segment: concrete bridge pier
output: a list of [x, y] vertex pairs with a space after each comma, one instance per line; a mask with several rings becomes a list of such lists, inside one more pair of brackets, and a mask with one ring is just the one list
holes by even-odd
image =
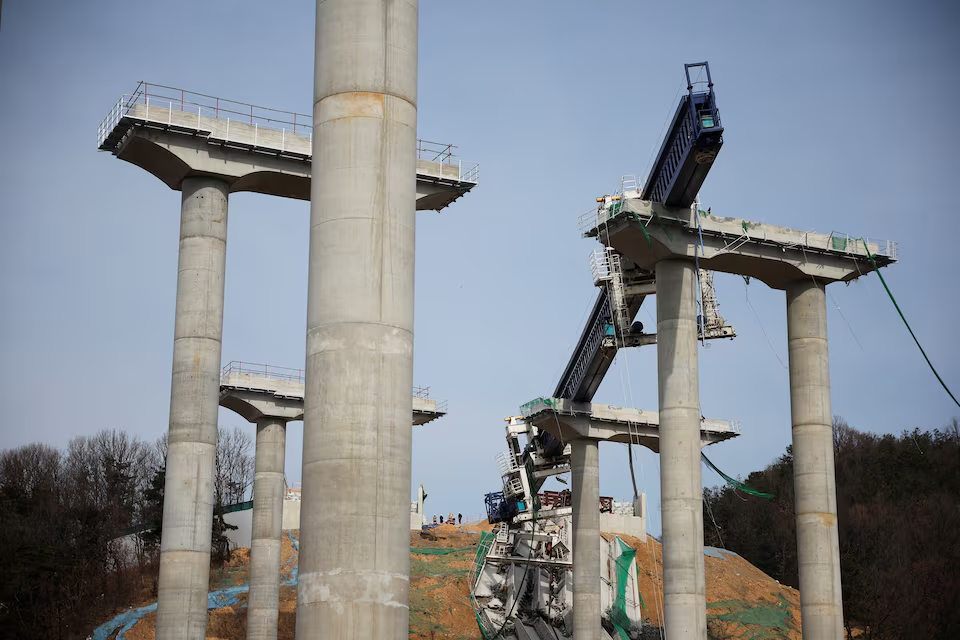
[[156, 638], [160, 640], [200, 640], [206, 637], [207, 609], [213, 503], [213, 489], [219, 393], [229, 184], [219, 179], [190, 177], [183, 180], [170, 413], [160, 564]]
[[701, 453], [696, 304], [696, 270], [693, 260], [667, 259], [656, 263], [657, 299], [657, 342], [660, 436], [661, 504], [663, 544], [665, 625], [671, 640], [682, 639], [705, 640], [707, 636], [702, 512]]
[[570, 460], [572, 487], [573, 547], [573, 616], [574, 638], [598, 638], [601, 630], [600, 553], [599, 469], [598, 440], [581, 438], [570, 441], [571, 451]]
[[825, 285], [808, 278], [786, 285], [790, 385], [799, 575], [804, 638], [812, 640], [833, 640], [844, 637], [836, 494], [825, 299]]
[[318, 0], [317, 4], [306, 365], [297, 640], [407, 640], [409, 626], [409, 514], [411, 488], [415, 217], [416, 207], [416, 157], [417, 92], [418, 4], [401, 0]]
[[279, 577], [282, 544], [281, 535], [284, 492], [284, 476], [286, 420], [275, 417], [262, 417], [257, 422], [254, 492], [253, 502], [247, 633], [248, 640], [276, 640], [278, 633], [279, 607]]

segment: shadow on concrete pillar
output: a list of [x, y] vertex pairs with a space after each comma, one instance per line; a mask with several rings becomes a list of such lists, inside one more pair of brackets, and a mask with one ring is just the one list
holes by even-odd
[[213, 488], [219, 395], [227, 222], [228, 185], [219, 179], [187, 178], [182, 183], [182, 202], [169, 432], [158, 591], [157, 640], [198, 640], [206, 637], [207, 608], [213, 504]]
[[824, 287], [809, 279], [790, 284], [786, 289], [792, 432], [801, 613], [804, 640], [835, 640], [843, 637], [843, 619], [831, 405], [825, 296]]
[[696, 270], [693, 262], [682, 260], [665, 260], [656, 264], [657, 300], [657, 347], [660, 433], [661, 507], [663, 543], [665, 629], [670, 640], [687, 639], [706, 639], [706, 613], [702, 509], [700, 413], [699, 401], [696, 302]]
[[573, 545], [573, 616], [574, 638], [598, 638], [601, 632], [600, 549], [599, 474], [598, 441], [591, 439], [576, 439], [570, 441], [571, 451], [570, 461], [572, 489]]
[[284, 475], [286, 420], [274, 417], [264, 417], [257, 420], [254, 492], [253, 503], [247, 630], [247, 640], [276, 640], [278, 634], [282, 520], [284, 493]]
[[297, 639], [407, 640], [409, 601], [409, 528], [410, 518], [416, 174], [418, 3], [399, 0], [318, 0], [316, 15], [315, 88], [306, 354], [306, 372]]

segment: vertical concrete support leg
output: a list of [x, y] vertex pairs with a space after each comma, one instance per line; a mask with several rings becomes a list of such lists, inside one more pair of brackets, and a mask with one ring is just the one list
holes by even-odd
[[682, 260], [666, 260], [656, 264], [657, 298], [657, 345], [660, 431], [661, 505], [663, 542], [665, 628], [670, 640], [706, 638], [706, 613], [703, 544], [700, 422], [696, 310], [696, 276], [694, 263]]
[[843, 637], [843, 620], [831, 406], [826, 318], [825, 290], [811, 279], [795, 283], [786, 288], [792, 425], [801, 610], [804, 640], [835, 640]]
[[412, 381], [414, 313], [415, 177], [418, 3], [414, 0], [317, 0], [315, 90], [306, 356], [301, 545], [297, 610], [297, 639], [404, 640], [408, 637]]
[[247, 640], [276, 640], [278, 633], [279, 607], [279, 573], [281, 561], [281, 534], [284, 493], [285, 434], [285, 421], [277, 418], [262, 418], [257, 423], [253, 514], [252, 514], [251, 559], [249, 585]]
[[571, 442], [572, 507], [573, 523], [573, 594], [573, 612], [574, 638], [594, 639], [599, 637], [601, 628], [600, 546], [599, 475], [598, 441], [588, 439], [578, 439]]
[[205, 638], [213, 503], [213, 478], [216, 446], [227, 224], [228, 184], [219, 180], [204, 178], [187, 178], [183, 183], [169, 430], [158, 595], [157, 640], [189, 640]]

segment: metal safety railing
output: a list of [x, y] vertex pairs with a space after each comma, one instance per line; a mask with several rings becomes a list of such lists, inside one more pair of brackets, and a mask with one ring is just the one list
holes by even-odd
[[[221, 369], [221, 379], [231, 375], [242, 375], [282, 380], [292, 382], [305, 383], [305, 370], [243, 361], [231, 361]], [[430, 399], [430, 386], [415, 386], [412, 390], [413, 397], [426, 399]], [[447, 412], [448, 400], [436, 400], [436, 408], [438, 412]]]
[[477, 183], [479, 179], [479, 164], [459, 159], [454, 152], [457, 147], [451, 144], [440, 143], [419, 139], [417, 143], [417, 159], [449, 166], [456, 166], [458, 170], [458, 175], [461, 182]]
[[[427, 399], [431, 399], [430, 394], [430, 386], [415, 386], [413, 389], [413, 396], [417, 398]], [[446, 413], [448, 410], [448, 400], [435, 400], [436, 406], [436, 411], [440, 413]]]
[[243, 375], [283, 380], [293, 382], [304, 383], [305, 379], [305, 373], [303, 369], [297, 369], [263, 364], [238, 361], [231, 361], [221, 369], [221, 379], [231, 375]]
[[[98, 149], [114, 151], [109, 144], [116, 129], [125, 120], [143, 121], [167, 127], [198, 132], [212, 139], [306, 157], [312, 156], [313, 119], [310, 115], [264, 107], [163, 85], [141, 82], [134, 91], [123, 95], [99, 125], [97, 143]], [[457, 179], [462, 182], [479, 183], [479, 164], [459, 159], [454, 152], [454, 145], [417, 140], [417, 159], [457, 168]]]
[[497, 454], [495, 459], [501, 476], [517, 471], [520, 468], [514, 455], [502, 452]]
[[[896, 241], [871, 238], [855, 237], [845, 233], [832, 231], [829, 236], [825, 248], [830, 251], [837, 251], [865, 256], [865, 249], [869, 249], [871, 254], [884, 256], [894, 260], [898, 260], [898, 245]], [[864, 242], [868, 244], [864, 248]]]

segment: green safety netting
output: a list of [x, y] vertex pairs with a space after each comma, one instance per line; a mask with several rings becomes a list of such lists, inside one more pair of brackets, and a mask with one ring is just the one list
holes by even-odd
[[[631, 565], [635, 562], [636, 550], [629, 546], [618, 537], [616, 539], [620, 546], [620, 554], [615, 562], [617, 578], [617, 592], [615, 600], [610, 612], [610, 619], [617, 631], [621, 640], [629, 640], [628, 631], [633, 622], [626, 613], [626, 589], [629, 581]], [[641, 595], [641, 605], [645, 608]]]
[[730, 485], [748, 494], [767, 499], [772, 499], [776, 496], [772, 494], [761, 492], [751, 488], [745, 484], [727, 475], [718, 468], [701, 452], [701, 457], [706, 464], [717, 473]]
[[455, 553], [461, 551], [472, 550], [474, 547], [454, 548], [449, 548], [411, 547], [411, 552], [415, 554], [424, 555], [445, 555]]
[[491, 532], [482, 531], [481, 534], [476, 553], [475, 560], [475, 564], [479, 567], [483, 563], [496, 535]]

